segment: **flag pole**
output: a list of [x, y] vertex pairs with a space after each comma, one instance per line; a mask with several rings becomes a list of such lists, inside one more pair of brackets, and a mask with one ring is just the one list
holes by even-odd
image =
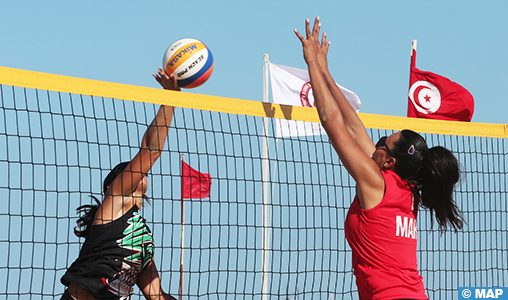
[[[417, 48], [417, 41], [418, 40], [414, 39], [412, 41], [412, 51], [413, 49], [416, 50]], [[412, 57], [412, 53], [413, 53], [411, 50], [411, 55]]]
[[[183, 300], [183, 285], [184, 255], [184, 206], [183, 191], [182, 189], [181, 206], [181, 253], [180, 274], [180, 295], [178, 299]], [[182, 163], [184, 160], [184, 154], [181, 154], [180, 156]], [[183, 174], [183, 165], [181, 162], [181, 174]]]
[[[263, 117], [262, 158], [262, 174], [263, 190], [262, 194], [263, 200], [263, 214], [262, 249], [262, 300], [268, 300], [268, 283], [269, 261], [270, 235], [270, 215], [269, 184], [269, 170], [268, 147], [268, 117]], [[264, 54], [263, 73], [263, 102], [268, 103], [268, 76], [269, 58], [268, 54]]]

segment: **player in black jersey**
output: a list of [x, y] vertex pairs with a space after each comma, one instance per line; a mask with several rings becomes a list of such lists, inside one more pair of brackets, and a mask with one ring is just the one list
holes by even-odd
[[[147, 299], [176, 299], [163, 291], [157, 269], [153, 260], [154, 247], [152, 234], [140, 212], [148, 188], [146, 175], [162, 152], [174, 112], [174, 106], [161, 106], [157, 114], [145, 133], [139, 151], [131, 161], [118, 164], [106, 177], [103, 188], [104, 196], [102, 203], [95, 199], [98, 205], [83, 205], [77, 211], [85, 214], [78, 219], [75, 234], [79, 237], [84, 237], [85, 241], [78, 257], [60, 280], [67, 288], [61, 299], [89, 299], [105, 300], [130, 299], [134, 284], [138, 286]], [[175, 78], [166, 74], [160, 68], [157, 74], [152, 74], [164, 89], [179, 91], [180, 89]]]

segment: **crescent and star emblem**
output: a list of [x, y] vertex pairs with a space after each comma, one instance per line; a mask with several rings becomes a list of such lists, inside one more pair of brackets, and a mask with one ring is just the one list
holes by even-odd
[[417, 111], [424, 114], [431, 114], [436, 112], [440, 108], [441, 102], [441, 96], [439, 90], [431, 83], [427, 81], [417, 81], [411, 85], [408, 95], [410, 99], [414, 105]]

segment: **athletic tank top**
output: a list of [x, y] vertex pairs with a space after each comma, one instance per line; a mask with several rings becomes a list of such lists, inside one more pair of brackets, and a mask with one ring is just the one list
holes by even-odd
[[364, 210], [360, 206], [356, 196], [348, 212], [345, 224], [345, 234], [352, 251], [353, 267], [359, 294], [361, 300], [368, 299], [427, 299], [422, 279], [417, 268], [417, 228], [416, 224], [417, 206], [414, 202], [412, 194], [408, 184], [392, 171], [386, 169], [382, 174], [386, 184], [384, 197], [380, 203], [372, 209]]
[[96, 225], [91, 226], [90, 230], [82, 247], [79, 256], [60, 280], [67, 287], [73, 280], [98, 300], [115, 299], [129, 299], [138, 276], [152, 261], [154, 250], [152, 233], [146, 224], [146, 220], [141, 215], [136, 204], [120, 218], [106, 224]]

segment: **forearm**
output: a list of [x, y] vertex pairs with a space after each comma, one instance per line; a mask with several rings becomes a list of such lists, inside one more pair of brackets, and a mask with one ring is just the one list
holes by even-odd
[[[368, 142], [372, 143], [369, 138], [362, 123], [351, 106], [334, 81], [327, 68], [327, 54], [330, 43], [326, 41], [326, 36], [324, 33], [321, 42], [319, 42], [319, 29], [320, 27], [319, 18], [316, 18], [312, 32], [307, 18], [306, 23], [306, 31], [307, 37], [305, 38], [295, 29], [295, 33], [302, 43], [305, 61], [307, 63], [316, 105], [321, 122], [328, 134], [331, 141], [337, 145], [345, 138], [353, 140], [357, 145], [361, 144], [361, 147], [366, 153], [369, 147]], [[358, 136], [361, 141], [357, 142]], [[361, 133], [363, 129], [364, 134]]]
[[332, 76], [327, 67], [322, 69], [323, 76], [332, 95], [340, 110], [345, 123], [351, 135], [354, 136], [361, 134], [367, 134], [365, 128], [358, 115], [342, 92], [336, 83]]
[[172, 119], [174, 111], [174, 106], [166, 106], [162, 105], [157, 114], [152, 122], [149, 126], [143, 138], [141, 148], [146, 149], [152, 151], [161, 152], [164, 146]]
[[367, 155], [371, 155], [374, 150], [374, 144], [369, 136], [365, 127], [359, 116], [335, 82], [326, 66], [322, 68], [323, 75], [336, 103], [338, 105], [345, 127], [355, 142]]
[[310, 61], [308, 64], [309, 73], [311, 80], [311, 84], [313, 88], [316, 105], [321, 122], [325, 129], [330, 126], [337, 127], [344, 127], [345, 125], [343, 116], [339, 105], [335, 100], [324, 75], [318, 62]]

